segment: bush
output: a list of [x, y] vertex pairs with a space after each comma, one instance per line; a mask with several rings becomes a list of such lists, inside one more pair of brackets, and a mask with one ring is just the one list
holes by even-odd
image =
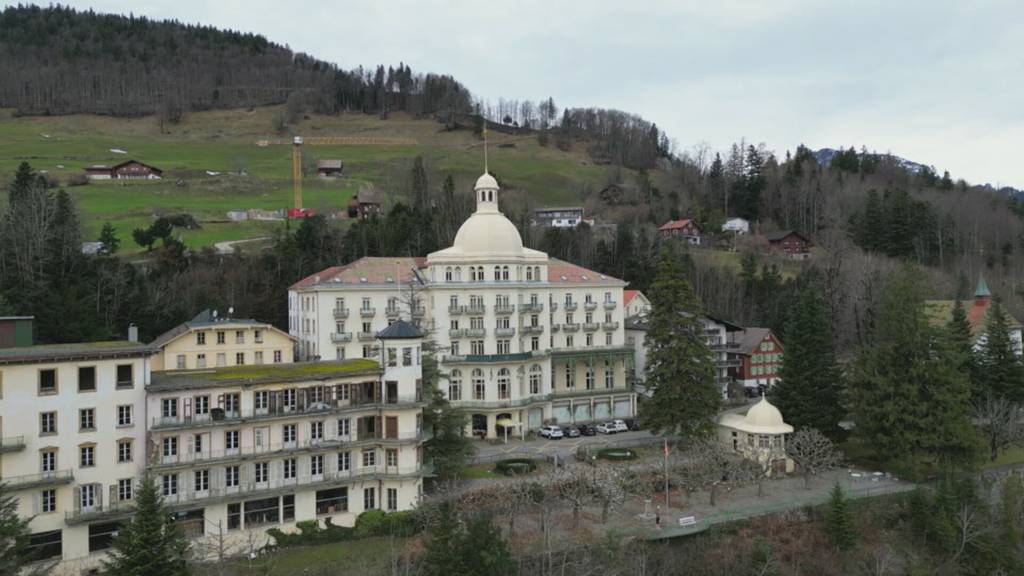
[[356, 533], [354, 529], [342, 526], [334, 525], [329, 517], [325, 521], [325, 527], [321, 527], [317, 520], [311, 520], [301, 521], [296, 524], [297, 532], [289, 533], [284, 532], [277, 528], [272, 528], [266, 531], [274, 540], [275, 544], [278, 548], [284, 548], [298, 546], [306, 546], [339, 542], [352, 539]]
[[86, 185], [90, 182], [86, 174], [82, 173], [75, 173], [68, 177], [65, 184], [69, 187], [80, 186]]
[[507, 459], [496, 462], [495, 471], [499, 473], [507, 476], [527, 474], [536, 470], [537, 466], [535, 461], [531, 459]]
[[356, 537], [385, 536], [395, 535], [404, 536], [415, 534], [418, 530], [418, 521], [413, 511], [394, 512], [388, 513], [378, 509], [366, 511], [357, 517], [354, 530]]
[[596, 458], [612, 461], [622, 461], [633, 460], [637, 458], [637, 454], [634, 450], [627, 448], [606, 448], [597, 451]]

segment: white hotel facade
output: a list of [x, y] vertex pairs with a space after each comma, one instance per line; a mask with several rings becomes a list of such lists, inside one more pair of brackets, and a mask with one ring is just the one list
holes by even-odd
[[295, 283], [289, 290], [289, 333], [297, 339], [300, 359], [330, 360], [373, 356], [373, 334], [400, 318], [415, 322], [434, 339], [445, 378], [439, 385], [453, 404], [470, 412], [472, 432], [492, 438], [509, 429], [515, 435], [548, 423], [568, 424], [635, 415], [636, 398], [631, 385], [633, 348], [626, 345], [624, 329], [623, 281], [553, 258], [544, 253], [524, 247], [518, 230], [499, 210], [497, 181], [486, 172], [475, 184], [476, 211], [460, 227], [452, 246], [420, 258], [364, 258], [347, 265], [329, 268]]

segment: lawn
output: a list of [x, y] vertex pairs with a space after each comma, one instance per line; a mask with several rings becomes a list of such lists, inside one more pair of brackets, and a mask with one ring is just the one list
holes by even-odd
[[459, 475], [461, 479], [466, 480], [495, 479], [502, 479], [507, 477], [494, 471], [494, 464], [478, 464], [465, 467], [460, 471]]
[[[161, 129], [155, 117], [128, 118], [82, 115], [51, 117], [15, 117], [10, 110], [0, 110], [0, 180], [8, 181], [22, 160], [64, 183], [91, 164], [111, 164], [132, 158], [164, 169], [163, 180], [126, 182], [100, 181], [69, 188], [82, 213], [85, 239], [95, 239], [105, 221], [116, 227], [125, 252], [140, 251], [131, 239], [131, 230], [148, 225], [159, 214], [189, 212], [202, 224], [202, 230], [181, 232], [185, 242], [196, 249], [220, 241], [268, 236], [283, 224], [227, 221], [227, 211], [255, 208], [270, 210], [292, 207], [291, 145], [258, 145], [259, 140], [290, 140], [290, 135], [274, 135], [271, 122], [279, 107], [262, 108], [189, 113], [181, 124]], [[407, 189], [406, 174], [414, 156], [423, 155], [432, 186], [439, 187], [442, 176], [451, 173], [460, 189], [467, 190], [482, 170], [483, 143], [468, 131], [445, 131], [436, 121], [394, 114], [386, 120], [359, 114], [324, 116], [310, 114], [290, 131], [303, 136], [372, 136], [413, 138], [416, 145], [382, 146], [304, 146], [303, 163], [308, 172], [319, 158], [343, 159], [346, 177], [330, 181], [307, 175], [303, 180], [304, 206], [326, 213], [342, 210], [361, 185], [371, 183], [390, 194], [384, 202], [395, 201], [394, 193]], [[604, 185], [607, 169], [591, 164], [579, 147], [569, 152], [539, 145], [534, 137], [493, 134], [490, 149], [490, 168], [504, 183], [509, 199], [528, 199], [532, 205], [581, 204], [584, 192]]]
[[329, 568], [331, 574], [362, 574], [373, 573], [387, 566], [394, 554], [401, 554], [414, 539], [406, 538], [371, 537], [332, 544], [284, 549], [253, 561], [251, 571], [244, 561], [238, 561], [231, 573], [241, 576], [247, 574], [264, 574], [272, 576], [289, 576], [305, 574], [319, 574]]
[[1000, 452], [998, 458], [994, 461], [989, 460], [986, 452], [986, 458], [983, 467], [985, 469], [1014, 464], [1020, 464], [1024, 463], [1024, 446], [1016, 445]]

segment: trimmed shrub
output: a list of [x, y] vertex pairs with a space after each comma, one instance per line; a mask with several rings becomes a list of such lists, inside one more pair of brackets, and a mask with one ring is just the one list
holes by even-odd
[[527, 474], [536, 470], [537, 466], [535, 461], [531, 459], [507, 459], [496, 462], [495, 471], [499, 473], [507, 476]]
[[637, 458], [637, 454], [634, 450], [627, 448], [607, 448], [599, 450], [596, 454], [597, 458], [612, 461], [622, 461], [633, 460]]

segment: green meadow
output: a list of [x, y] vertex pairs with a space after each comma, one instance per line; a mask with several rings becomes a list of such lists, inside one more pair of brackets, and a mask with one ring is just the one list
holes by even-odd
[[[227, 221], [228, 210], [289, 208], [292, 204], [291, 150], [289, 145], [258, 146], [257, 141], [268, 139], [290, 140], [291, 136], [366, 136], [414, 138], [418, 144], [397, 146], [304, 146], [303, 163], [309, 170], [317, 159], [336, 158], [345, 162], [345, 177], [327, 181], [308, 174], [303, 180], [304, 206], [323, 212], [342, 211], [361, 184], [371, 183], [387, 193], [385, 203], [406, 188], [408, 168], [416, 155], [423, 155], [434, 186], [439, 186], [442, 174], [452, 173], [459, 189], [468, 189], [483, 168], [483, 143], [468, 131], [446, 131], [436, 121], [394, 114], [386, 120], [359, 114], [332, 116], [308, 115], [286, 134], [274, 134], [272, 120], [279, 107], [188, 113], [180, 124], [161, 127], [156, 117], [124, 118], [84, 115], [45, 117], [17, 117], [9, 110], [0, 110], [0, 177], [7, 182], [22, 160], [64, 183], [91, 164], [112, 164], [131, 158], [163, 169], [164, 179], [151, 181], [95, 181], [83, 186], [68, 187], [82, 212], [85, 239], [95, 239], [105, 221], [115, 225], [126, 252], [141, 250], [130, 240], [131, 229], [146, 226], [159, 214], [189, 212], [201, 223], [202, 229], [180, 232], [186, 243], [195, 249], [222, 241], [270, 236], [284, 225], [280, 222]], [[491, 134], [489, 147], [490, 167], [504, 181], [510, 195], [526, 197], [535, 205], [580, 204], [583, 190], [602, 186], [606, 178], [606, 170], [589, 162], [581, 151], [561, 152], [553, 146], [540, 147], [534, 137]]]

